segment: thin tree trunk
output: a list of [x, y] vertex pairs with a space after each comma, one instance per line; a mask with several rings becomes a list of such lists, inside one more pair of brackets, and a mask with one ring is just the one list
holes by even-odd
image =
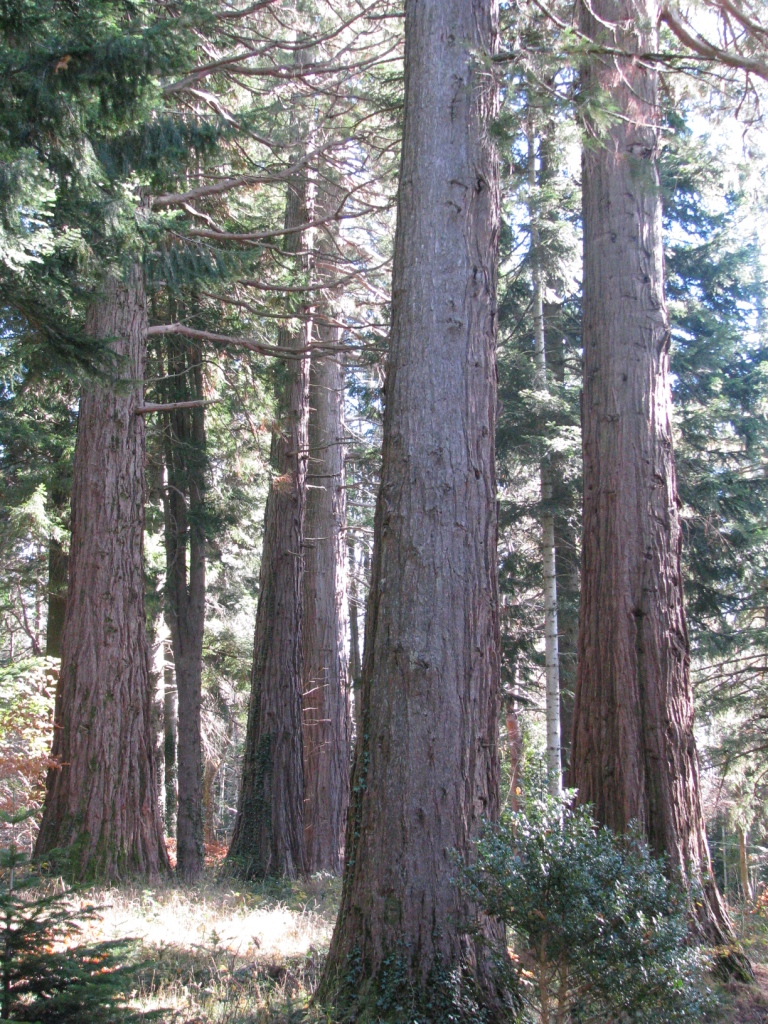
[[[309, 443], [309, 466], [307, 474], [303, 627], [303, 728], [305, 791], [304, 811], [307, 870], [341, 872], [347, 808], [349, 800], [350, 730], [349, 672], [347, 655], [348, 621], [346, 557], [346, 507], [344, 469], [344, 368], [338, 356], [320, 355], [312, 359], [310, 382]], [[318, 341], [341, 344], [341, 330], [319, 320], [316, 327]]]
[[52, 536], [49, 541], [47, 622], [46, 635], [46, 656], [60, 658], [66, 606], [68, 571], [68, 557], [60, 541]]
[[740, 825], [737, 825], [737, 831], [739, 846], [739, 858], [740, 878], [743, 897], [746, 901], [752, 899], [752, 892], [749, 875], [749, 866], [747, 836], [746, 830]]
[[[280, 368], [277, 421], [272, 438], [273, 479], [267, 499], [248, 720], [238, 807], [231, 845], [227, 857], [230, 868], [247, 877], [281, 876], [295, 877], [305, 871], [303, 742], [302, 737], [302, 622], [308, 414], [309, 408], [309, 358], [290, 359]], [[285, 220], [286, 228], [306, 223], [312, 219], [310, 182], [304, 177], [289, 186]], [[293, 332], [283, 327], [278, 342], [282, 347], [308, 348], [313, 324], [306, 309], [302, 329]], [[286, 234], [285, 251], [297, 253], [307, 251], [311, 243], [307, 231]]]
[[[558, 612], [557, 581], [554, 514], [552, 509], [553, 493], [550, 459], [546, 458], [540, 464], [541, 498], [541, 540], [545, 626], [545, 691], [548, 789], [551, 796], [560, 797], [562, 792]], [[528, 139], [528, 167], [529, 171], [531, 247], [532, 251], [533, 305], [537, 391], [547, 392], [547, 362], [540, 241], [540, 236], [535, 198], [537, 186], [535, 134], [531, 124]]]
[[[583, 427], [584, 489], [581, 616], [572, 767], [580, 802], [592, 804], [598, 820], [621, 831], [634, 819], [642, 825], [653, 851], [667, 855], [671, 869], [686, 881], [691, 871], [704, 885], [696, 922], [706, 942], [724, 948], [734, 945], [733, 933], [712, 873], [701, 805], [681, 567], [681, 532], [672, 438], [669, 350], [670, 333], [664, 294], [661, 202], [657, 168], [659, 107], [656, 70], [635, 58], [594, 57], [585, 74], [585, 90], [607, 89], [621, 116], [597, 143], [583, 149], [584, 293], [584, 362]], [[581, 27], [588, 36], [630, 53], [654, 51], [657, 45], [658, 7], [654, 0], [594, 0], [591, 8], [581, 7]], [[723, 958], [742, 977], [750, 975], [747, 960], [735, 950]]]
[[[564, 774], [569, 773], [571, 743], [573, 727], [573, 705], [576, 677], [578, 635], [578, 613], [580, 586], [579, 540], [575, 524], [567, 512], [571, 502], [571, 492], [566, 479], [567, 466], [564, 457], [552, 457], [550, 465], [553, 507], [558, 510], [554, 518], [554, 543], [556, 555], [558, 612], [558, 651], [560, 706], [561, 759]], [[547, 365], [554, 379], [561, 383], [565, 381], [566, 341], [555, 328], [560, 307], [553, 304], [544, 304], [544, 319], [547, 344]]]
[[172, 662], [169, 657], [170, 652], [166, 650], [164, 665], [164, 748], [165, 814], [165, 825], [167, 834], [175, 839], [177, 812], [177, 769], [176, 760], [177, 738], [177, 692]]
[[[367, 544], [362, 543], [361, 560], [356, 559], [357, 546], [353, 540], [350, 546], [350, 574], [354, 587], [354, 606], [350, 605], [354, 612], [354, 629], [351, 646], [351, 664], [358, 666], [352, 676], [352, 734], [354, 742], [361, 730], [362, 686], [362, 665], [360, 633], [361, 629], [360, 622], [361, 614], [365, 609], [364, 588], [368, 586], [370, 575], [370, 552]], [[362, 631], [364, 635], [366, 618], [363, 613]]]
[[507, 743], [510, 762], [509, 785], [509, 792], [508, 803], [512, 811], [519, 811], [521, 804], [521, 788], [520, 771], [523, 755], [523, 737], [517, 713], [514, 704], [514, 698], [510, 698], [506, 710], [506, 729]]
[[207, 761], [204, 766], [202, 791], [203, 795], [202, 802], [203, 806], [204, 836], [205, 842], [211, 844], [215, 843], [215, 816], [216, 812], [215, 803], [215, 781], [220, 765], [220, 761]]
[[142, 402], [147, 314], [141, 269], [133, 267], [126, 282], [110, 277], [88, 313], [87, 330], [94, 337], [114, 339], [122, 380], [117, 386], [93, 385], [81, 396], [73, 480], [70, 579], [56, 701], [53, 755], [62, 766], [49, 772], [44, 813], [35, 852], [39, 859], [58, 849], [69, 851], [68, 871], [76, 877], [116, 880], [137, 874], [153, 877], [169, 868], [157, 798], [151, 713], [153, 700], [145, 626], [143, 560], [145, 423], [134, 411]]
[[[165, 640], [163, 636], [158, 636], [157, 621], [150, 621], [148, 628], [148, 639], [150, 646], [151, 679], [153, 688], [152, 716], [156, 788], [156, 795], [162, 822], [165, 818], [165, 777], [164, 746], [164, 656]], [[162, 621], [161, 629], [166, 625]]]
[[[202, 748], [201, 743], [202, 650], [205, 617], [205, 536], [204, 521], [205, 431], [204, 408], [177, 408], [165, 415], [165, 452], [168, 486], [164, 495], [166, 562], [166, 612], [172, 640], [177, 691], [178, 722], [177, 757], [177, 874], [189, 882], [197, 879], [204, 868]], [[202, 399], [203, 391], [201, 352], [194, 347], [169, 341], [168, 378], [173, 381], [169, 400]]]
[[495, 110], [495, 85], [486, 59], [496, 42], [496, 11], [490, 0], [407, 0], [405, 14], [405, 114], [394, 265], [392, 320], [384, 422], [382, 478], [377, 502], [373, 569], [366, 627], [361, 722], [356, 744], [342, 901], [318, 998], [346, 1007], [352, 1020], [501, 1019], [505, 1012], [488, 943], [503, 945], [501, 929], [484, 922], [482, 938], [470, 933], [471, 909], [457, 886], [455, 856], [466, 859], [483, 818], [498, 814], [499, 653], [494, 448], [496, 372], [494, 359], [496, 258], [499, 208], [497, 162], [486, 127]]
[[357, 574], [358, 570], [356, 556], [356, 547], [354, 539], [351, 535], [348, 542], [349, 590], [350, 646], [350, 662], [349, 666], [352, 683], [355, 688], [359, 685], [361, 666], [359, 627], [359, 612], [358, 608], [359, 592], [357, 581]]

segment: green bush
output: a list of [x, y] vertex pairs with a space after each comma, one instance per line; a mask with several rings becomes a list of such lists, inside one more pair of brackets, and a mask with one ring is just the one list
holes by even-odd
[[618, 836], [607, 829], [596, 827], [588, 809], [563, 807], [557, 800], [532, 801], [526, 812], [508, 813], [498, 826], [488, 826], [477, 844], [477, 863], [464, 871], [464, 883], [473, 899], [484, 912], [504, 921], [514, 936], [519, 977], [530, 1016], [544, 1024], [654, 1022], [700, 1021], [711, 996], [703, 982], [704, 957], [689, 944], [687, 897], [665, 877], [660, 863], [652, 857], [638, 835]]

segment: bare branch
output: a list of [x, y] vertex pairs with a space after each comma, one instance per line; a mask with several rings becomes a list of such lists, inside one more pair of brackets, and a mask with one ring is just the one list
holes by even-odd
[[660, 20], [666, 23], [678, 39], [691, 50], [706, 59], [721, 63], [729, 67], [755, 74], [764, 80], [768, 82], [768, 64], [764, 61], [760, 60], [715, 46], [688, 28], [668, 6], [661, 11]]
[[358, 212], [342, 214], [338, 212], [329, 216], [304, 223], [295, 227], [255, 232], [238, 233], [234, 232], [221, 232], [210, 229], [198, 228], [190, 228], [185, 235], [192, 237], [199, 237], [225, 241], [257, 241], [262, 239], [271, 238], [304, 231], [308, 229], [344, 219], [351, 219], [363, 216], [370, 212], [369, 208]]
[[211, 402], [207, 400], [190, 400], [178, 402], [157, 404], [155, 403], [146, 403], [145, 405], [137, 407], [134, 411], [136, 415], [142, 415], [161, 412], [171, 411], [178, 409], [209, 406]]

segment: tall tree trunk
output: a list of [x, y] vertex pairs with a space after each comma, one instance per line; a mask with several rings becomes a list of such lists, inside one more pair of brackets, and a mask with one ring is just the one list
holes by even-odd
[[[295, 877], [305, 871], [303, 742], [302, 737], [302, 623], [308, 415], [309, 407], [309, 356], [303, 355], [287, 361], [279, 370], [277, 421], [272, 436], [273, 477], [267, 499], [248, 720], [238, 807], [228, 858], [230, 868], [247, 877], [281, 876]], [[285, 221], [286, 228], [311, 221], [311, 191], [307, 176], [289, 185]], [[280, 329], [279, 345], [305, 351], [311, 339], [312, 323], [308, 308], [304, 310], [301, 330]], [[300, 254], [308, 250], [311, 243], [307, 231], [287, 233], [284, 250]]]
[[[407, 0], [405, 14], [405, 115], [395, 247], [391, 336], [384, 422], [382, 478], [377, 502], [374, 559], [366, 631], [362, 691], [362, 723], [356, 744], [342, 901], [318, 998], [348, 1007], [352, 1019], [419, 1020], [501, 1019], [503, 1004], [488, 946], [469, 933], [471, 910], [456, 884], [454, 855], [466, 859], [482, 819], [498, 812], [499, 655], [494, 446], [495, 394], [496, 259], [499, 209], [497, 162], [486, 126], [495, 109], [496, 88], [485, 58], [496, 44], [496, 12], [491, 0]], [[502, 942], [501, 930], [488, 924], [483, 939]], [[477, 1000], [469, 1014], [458, 1002]]]
[[[346, 557], [346, 517], [344, 439], [344, 373], [341, 354], [316, 354], [312, 360], [310, 381], [309, 444], [305, 530], [304, 602], [302, 631], [304, 684], [303, 729], [305, 784], [304, 822], [308, 871], [341, 872], [347, 808], [349, 800], [350, 736], [349, 668], [347, 655], [348, 617]], [[315, 329], [318, 342], [340, 344], [342, 331], [319, 318]]]
[[[583, 344], [584, 348], [583, 438], [584, 490], [581, 615], [572, 768], [580, 802], [592, 804], [598, 820], [621, 831], [634, 819], [641, 823], [653, 851], [667, 855], [671, 869], [687, 881], [690, 870], [704, 885], [696, 922], [705, 940], [723, 948], [733, 944], [732, 931], [712, 874], [701, 806], [681, 568], [681, 532], [672, 438], [669, 350], [670, 333], [664, 294], [661, 202], [657, 168], [659, 107], [656, 70], [638, 58], [594, 57], [585, 72], [585, 91], [607, 90], [621, 115], [599, 141], [583, 152], [584, 294]], [[657, 46], [658, 7], [654, 0], [597, 0], [581, 9], [581, 28], [590, 37], [629, 53], [652, 52]], [[736, 950], [730, 957], [730, 966], [746, 977], [749, 963]]]
[[[541, 541], [545, 626], [545, 692], [548, 789], [551, 796], [561, 797], [562, 790], [558, 610], [555, 534], [555, 519], [553, 507], [553, 487], [550, 461], [548, 457], [542, 460], [540, 467], [541, 518]], [[528, 139], [528, 164], [530, 199], [530, 222], [532, 261], [534, 334], [537, 390], [544, 393], [548, 391], [547, 368], [546, 331], [544, 311], [542, 260], [536, 193], [539, 183], [536, 170], [536, 138], [533, 123], [530, 123]]]
[[[157, 627], [158, 623], [150, 617], [148, 623], [148, 641], [150, 649], [150, 671], [153, 688], [152, 719], [154, 742], [156, 793], [161, 819], [165, 823], [165, 772], [164, 749], [164, 655], [165, 641], [163, 637], [158, 635]], [[161, 628], [166, 624], [160, 622]]]
[[144, 490], [144, 422], [134, 411], [142, 402], [147, 314], [141, 269], [134, 266], [125, 283], [109, 276], [102, 293], [89, 310], [87, 329], [92, 336], [113, 339], [122, 379], [116, 386], [92, 385], [81, 397], [73, 480], [70, 579], [56, 701], [53, 755], [62, 766], [49, 772], [44, 813], [35, 852], [38, 859], [59, 848], [70, 852], [69, 872], [76, 877], [116, 880], [138, 873], [152, 877], [169, 868], [157, 798], [151, 713], [153, 700], [145, 625], [143, 563]]
[[[204, 518], [205, 462], [205, 425], [203, 407], [177, 409], [165, 414], [165, 452], [168, 486], [164, 495], [166, 562], [166, 613], [171, 634], [176, 678], [178, 715], [177, 748], [177, 874], [189, 882], [197, 879], [204, 868], [203, 802], [203, 774], [201, 733], [202, 651], [205, 616], [205, 535]], [[202, 357], [198, 348], [168, 340], [169, 402], [203, 398]]]

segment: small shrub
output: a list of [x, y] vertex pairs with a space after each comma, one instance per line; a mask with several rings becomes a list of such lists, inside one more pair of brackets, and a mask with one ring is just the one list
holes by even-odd
[[[149, 1017], [138, 1015], [124, 1006], [124, 994], [138, 966], [132, 963], [132, 942], [128, 940], [85, 945], [77, 943], [80, 926], [97, 915], [97, 908], [73, 909], [68, 891], [45, 891], [39, 878], [29, 866], [27, 855], [12, 841], [0, 850], [0, 1020], [26, 1021], [44, 1024], [122, 1024]], [[12, 814], [0, 810], [0, 820], [8, 827], [20, 826], [33, 811]]]
[[703, 956], [689, 945], [686, 896], [664, 876], [660, 862], [652, 858], [638, 835], [617, 836], [606, 828], [597, 828], [587, 808], [570, 809], [551, 799], [531, 803], [526, 812], [508, 813], [498, 826], [488, 826], [477, 845], [477, 862], [464, 872], [464, 884], [480, 908], [505, 922], [514, 935], [522, 987], [530, 1013], [543, 1024], [653, 1022], [700, 1021], [711, 997], [703, 982]]

